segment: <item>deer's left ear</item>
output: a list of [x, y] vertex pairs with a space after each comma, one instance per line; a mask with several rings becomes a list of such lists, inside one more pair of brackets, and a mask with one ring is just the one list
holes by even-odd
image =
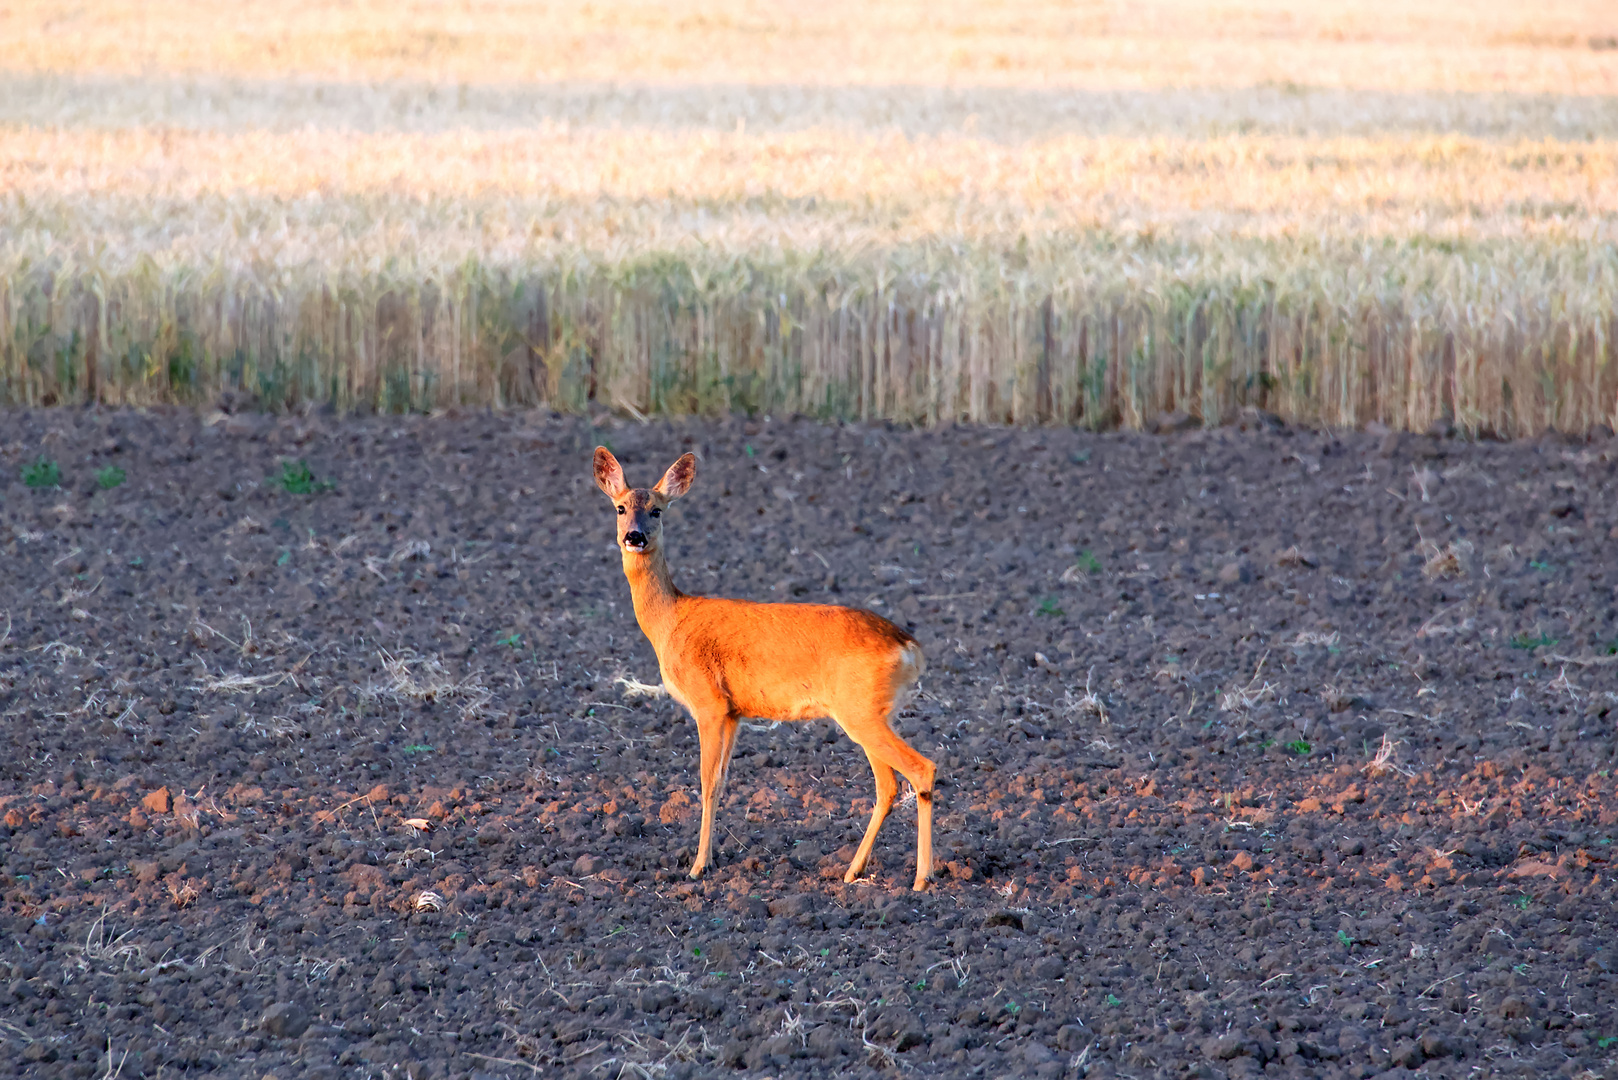
[[689, 489], [695, 477], [696, 459], [691, 453], [686, 453], [675, 462], [652, 489], [672, 500], [684, 495]]
[[615, 501], [623, 496], [627, 489], [620, 464], [611, 452], [604, 447], [598, 446], [594, 453], [593, 470], [595, 479], [598, 485], [607, 496]]

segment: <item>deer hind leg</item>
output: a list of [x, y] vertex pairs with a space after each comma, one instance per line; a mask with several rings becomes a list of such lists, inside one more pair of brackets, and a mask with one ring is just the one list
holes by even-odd
[[726, 710], [714, 709], [696, 713], [700, 748], [701, 817], [698, 851], [689, 876], [695, 878], [700, 877], [710, 861], [712, 829], [716, 802], [723, 786], [738, 728], [738, 719]]
[[[878, 806], [885, 816], [886, 809], [882, 801], [883, 779], [879, 762], [888, 768], [888, 784], [893, 784], [891, 773], [896, 771], [905, 777], [916, 793], [918, 822], [916, 891], [924, 890], [932, 870], [932, 797], [936, 771], [934, 763], [913, 749], [889, 727], [886, 714], [874, 714], [862, 724], [844, 724], [845, 730], [866, 752], [878, 777]], [[849, 873], [863, 868], [864, 859], [873, 843], [881, 818], [873, 814], [872, 824]]]
[[852, 883], [863, 873], [874, 845], [879, 830], [890, 810], [897, 792], [897, 784], [893, 769], [867, 749], [867, 755], [876, 781], [876, 800], [866, 832], [844, 878], [845, 882]]

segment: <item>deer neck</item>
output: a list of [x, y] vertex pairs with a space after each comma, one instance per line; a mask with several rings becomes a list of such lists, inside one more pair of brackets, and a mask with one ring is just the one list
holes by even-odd
[[623, 553], [623, 568], [631, 589], [634, 610], [639, 624], [658, 653], [667, 633], [672, 627], [677, 599], [684, 595], [672, 585], [671, 573], [664, 555], [660, 549], [644, 554], [627, 552]]

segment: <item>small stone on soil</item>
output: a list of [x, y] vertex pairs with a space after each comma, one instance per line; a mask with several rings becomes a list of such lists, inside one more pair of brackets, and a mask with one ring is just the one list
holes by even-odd
[[260, 1026], [267, 1034], [281, 1038], [295, 1038], [302, 1035], [309, 1027], [310, 1019], [306, 1011], [296, 1003], [288, 1002], [277, 1002], [264, 1011], [260, 1021]]

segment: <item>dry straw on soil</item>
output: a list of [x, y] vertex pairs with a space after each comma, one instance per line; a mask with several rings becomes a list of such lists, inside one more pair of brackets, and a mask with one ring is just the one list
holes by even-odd
[[1603, 5], [1562, 2], [1522, 16], [1513, 5], [1286, 5], [1219, 15], [1172, 1], [1125, 8], [1024, 5], [994, 13], [966, 4], [789, 10], [741, 3], [549, 8], [518, 2], [483, 11], [306, 6], [78, 10], [44, 2], [0, 16], [0, 46], [16, 61], [0, 78], [0, 401], [201, 401], [237, 389], [275, 406], [328, 399], [345, 408], [422, 409], [458, 403], [604, 405], [640, 413], [760, 409], [847, 417], [1136, 425], [1174, 408], [1214, 421], [1254, 404], [1304, 422], [1425, 427], [1436, 418], [1508, 434], [1615, 423], [1618, 387], [1610, 352], [1618, 327], [1618, 23]]

